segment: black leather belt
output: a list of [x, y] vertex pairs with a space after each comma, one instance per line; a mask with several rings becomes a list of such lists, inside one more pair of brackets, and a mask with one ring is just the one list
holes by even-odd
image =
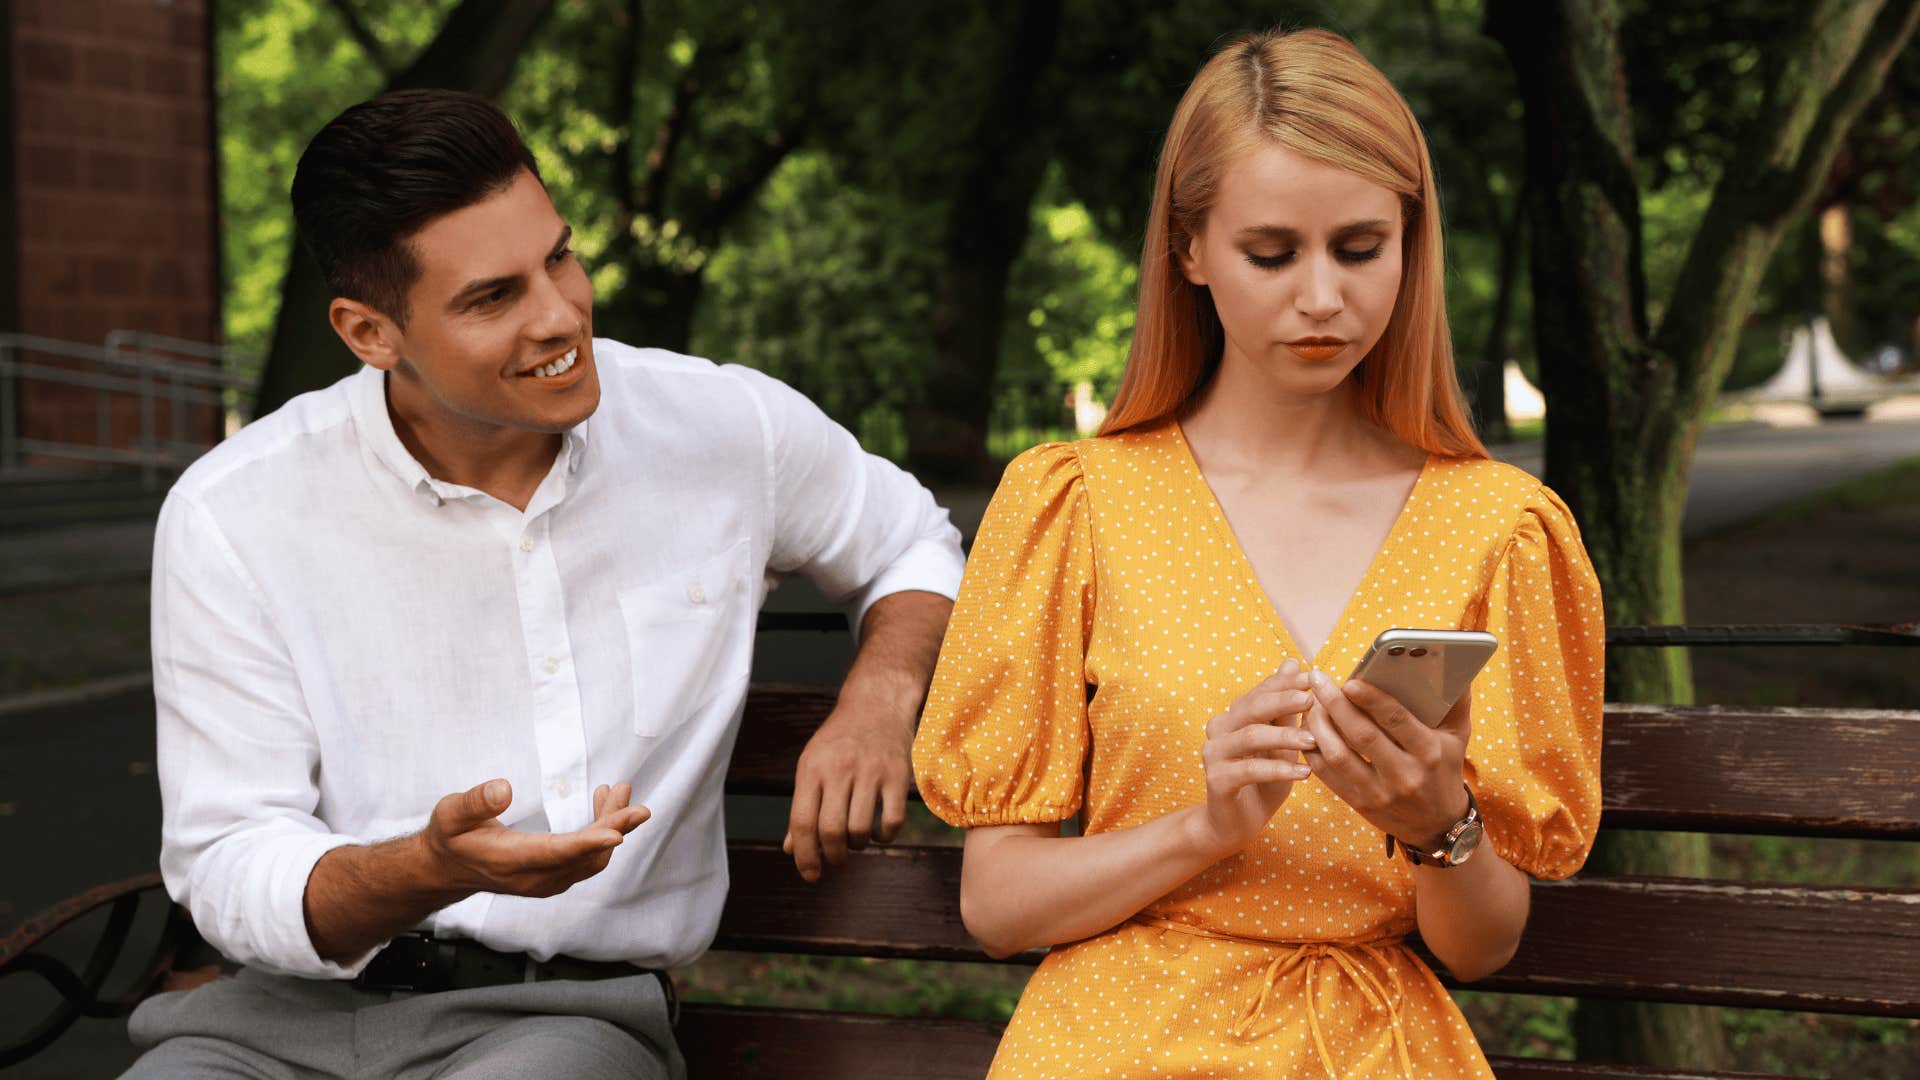
[[677, 1022], [678, 1002], [672, 981], [666, 972], [619, 961], [592, 961], [559, 955], [541, 962], [526, 954], [496, 951], [469, 939], [437, 938], [426, 932], [416, 931], [400, 935], [373, 958], [352, 983], [360, 989], [385, 992], [438, 992], [549, 980], [599, 980], [652, 974], [660, 983], [671, 1015]]

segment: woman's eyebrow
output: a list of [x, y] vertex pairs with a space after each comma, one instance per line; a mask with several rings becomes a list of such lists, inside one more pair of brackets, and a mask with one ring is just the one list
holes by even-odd
[[1382, 232], [1390, 228], [1391, 222], [1385, 219], [1370, 219], [1340, 225], [1334, 232], [1336, 240], [1345, 238], [1359, 233], [1370, 232]]
[[[1289, 227], [1276, 225], [1255, 225], [1245, 227], [1237, 231], [1236, 238], [1243, 240], [1271, 240], [1291, 244], [1298, 244], [1300, 237], [1299, 231]], [[1331, 231], [1335, 242], [1359, 233], [1384, 231], [1392, 224], [1386, 219], [1368, 219], [1339, 225]]]

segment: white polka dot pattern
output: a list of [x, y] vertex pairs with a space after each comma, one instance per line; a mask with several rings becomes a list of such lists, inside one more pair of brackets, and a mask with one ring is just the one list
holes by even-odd
[[[1083, 811], [1087, 833], [1129, 828], [1205, 799], [1200, 752], [1207, 720], [1297, 652], [1260, 587], [1174, 423], [1103, 438], [1035, 447], [1010, 464], [977, 535], [914, 749], [916, 779], [930, 809], [961, 826], [1061, 821]], [[1278, 949], [1266, 942], [1392, 942], [1415, 929], [1411, 875], [1401, 859], [1385, 860], [1383, 836], [1316, 779], [1300, 783], [1259, 840], [1152, 904], [1147, 915], [1254, 942], [1199, 937], [1132, 924], [1051, 953], [1029, 984], [995, 1062], [993, 1077], [1305, 1076], [1323, 1073], [1304, 1011], [1311, 999], [1332, 1059], [1345, 1077], [1400, 1076], [1387, 1013], [1371, 1004], [1357, 979], [1332, 962], [1292, 966], [1251, 1031], [1234, 1034]], [[1393, 627], [1488, 629], [1502, 646], [1475, 683], [1466, 778], [1477, 794], [1495, 850], [1529, 874], [1556, 879], [1575, 871], [1587, 855], [1598, 819], [1604, 618], [1598, 584], [1565, 504], [1530, 475], [1495, 461], [1432, 459], [1315, 663], [1344, 678], [1379, 631]], [[1411, 951], [1390, 943], [1362, 961], [1394, 995], [1416, 1071], [1436, 1077], [1490, 1076], [1464, 1021], [1441, 985]]]

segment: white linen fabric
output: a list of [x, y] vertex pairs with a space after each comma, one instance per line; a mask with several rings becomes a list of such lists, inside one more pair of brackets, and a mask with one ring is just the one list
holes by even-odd
[[421, 829], [437, 799], [498, 775], [515, 790], [503, 823], [520, 830], [565, 832], [590, 823], [593, 786], [627, 780], [653, 817], [628, 836], [605, 871], [550, 899], [480, 893], [435, 913], [423, 927], [504, 950], [675, 967], [691, 962], [712, 942], [727, 887], [721, 786], [741, 718], [759, 607], [782, 573], [803, 572], [858, 625], [875, 600], [902, 589], [955, 595], [964, 559], [948, 516], [909, 474], [870, 454], [796, 391], [754, 370], [596, 339], [602, 401], [590, 419], [573, 430], [524, 512], [479, 491], [430, 478], [397, 437], [385, 402], [385, 374], [370, 368], [296, 400], [224, 441], [182, 475], [161, 510], [154, 555], [152, 633], [163, 822], [161, 864], [169, 890], [209, 941], [236, 962], [319, 979], [352, 977], [373, 954], [339, 965], [317, 956], [305, 927], [302, 896], [315, 861], [334, 846], [383, 840]]

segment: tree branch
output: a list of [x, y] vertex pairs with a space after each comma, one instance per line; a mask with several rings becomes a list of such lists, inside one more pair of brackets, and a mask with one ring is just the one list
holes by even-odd
[[646, 158], [647, 170], [636, 201], [637, 214], [663, 215], [667, 189], [680, 146], [693, 123], [693, 111], [702, 90], [712, 75], [737, 59], [744, 48], [745, 39], [738, 34], [730, 34], [718, 40], [701, 44], [677, 82], [668, 109], [656, 131], [655, 138]]
[[510, 83], [518, 57], [552, 8], [552, 0], [464, 0], [450, 13], [437, 36], [417, 58], [388, 84], [389, 90], [435, 87], [457, 88], [496, 99]]
[[1819, 189], [1853, 123], [1881, 85], [1892, 62], [1920, 26], [1920, 0], [1896, 0], [1881, 7], [1830, 0], [1811, 14], [1788, 55], [1808, 58], [1797, 79], [1791, 70], [1775, 84], [1787, 94], [1776, 119], [1761, 118], [1719, 182], [1677, 277], [1667, 314], [1653, 340], [1654, 351], [1677, 365], [1686, 416], [1697, 415], [1709, 406], [1732, 360], [1738, 323], [1745, 317], [1771, 255], [1788, 223], [1804, 211]]
[[638, 57], [644, 31], [642, 0], [627, 0], [625, 13], [627, 33], [620, 38], [615, 48], [612, 80], [613, 94], [607, 117], [616, 134], [609, 158], [613, 198], [618, 210], [618, 228], [623, 232], [629, 229], [636, 211], [633, 166], [633, 123], [636, 108]]
[[391, 79], [395, 73], [397, 65], [388, 57], [382, 44], [362, 19], [350, 0], [330, 0], [330, 5], [345, 24], [348, 31], [372, 63], [378, 68], [385, 79]]
[[731, 181], [710, 198], [694, 217], [694, 236], [713, 237], [753, 199], [762, 185], [804, 138], [805, 122], [804, 118], [796, 118], [787, 125], [776, 131], [772, 138], [760, 144], [752, 158], [734, 175]]

